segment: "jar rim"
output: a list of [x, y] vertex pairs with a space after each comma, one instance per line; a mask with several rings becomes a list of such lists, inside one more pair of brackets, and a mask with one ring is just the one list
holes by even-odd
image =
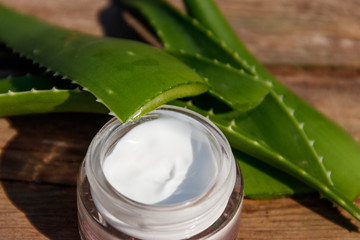
[[[235, 160], [231, 152], [231, 148], [225, 137], [217, 127], [207, 119], [199, 114], [183, 108], [171, 106], [164, 106], [146, 115], [148, 117], [166, 111], [172, 111], [193, 118], [205, 125], [207, 129], [216, 140], [219, 148], [219, 152], [221, 160], [216, 161], [220, 168], [215, 180], [209, 189], [198, 196], [179, 203], [158, 205], [142, 203], [129, 198], [115, 190], [112, 185], [108, 182], [102, 170], [102, 163], [104, 156], [99, 156], [95, 154], [105, 154], [104, 148], [103, 144], [108, 144], [108, 140], [112, 138], [114, 133], [120, 125], [124, 128], [128, 127], [132, 128], [141, 123], [143, 119], [136, 120], [133, 122], [122, 124], [115, 118], [111, 119], [97, 134], [90, 145], [85, 160], [85, 168], [89, 181], [95, 204], [105, 219], [117, 229], [133, 235], [136, 237], [143, 237], [134, 235], [133, 226], [144, 224], [144, 222], [138, 223], [139, 212], [136, 213], [137, 216], [133, 216], [135, 210], [140, 212], [142, 218], [150, 217], [155, 220], [148, 223], [154, 225], [158, 221], [160, 222], [155, 228], [161, 231], [170, 231], [170, 228], [180, 230], [189, 230], [187, 225], [201, 222], [201, 217], [206, 218], [212, 216], [209, 211], [223, 211], [227, 203], [235, 184], [236, 172]], [[168, 213], [177, 214], [179, 220], [169, 221], [164, 221], [164, 214]], [[115, 215], [121, 215], [126, 216], [125, 220], [118, 220]], [[204, 202], [208, 204], [205, 210], [203, 208]], [[243, 191], [242, 178], [241, 180], [241, 191]], [[190, 234], [198, 234], [199, 230]], [[185, 220], [187, 220], [188, 224], [184, 224]], [[194, 215], [195, 210], [199, 212]], [[218, 205], [222, 204], [219, 210]], [[220, 175], [221, 179], [217, 179]]]

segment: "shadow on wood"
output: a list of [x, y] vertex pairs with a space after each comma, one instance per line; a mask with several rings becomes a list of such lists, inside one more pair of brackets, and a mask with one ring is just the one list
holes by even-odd
[[39, 115], [16, 117], [8, 118], [12, 128], [16, 129], [17, 135], [3, 148], [1, 158], [1, 179], [6, 180], [13, 180], [41, 182], [75, 186], [77, 173], [81, 162], [85, 155], [88, 146], [91, 140], [96, 133], [105, 123], [110, 117], [105, 115], [87, 114], [51, 114], [47, 115]]
[[[360, 233], [358, 226], [354, 225], [351, 221], [354, 220], [352, 216], [344, 211], [340, 212], [338, 209], [333, 206], [331, 202], [326, 199], [319, 199], [318, 195], [319, 194], [315, 193], [313, 194], [301, 197], [292, 197], [296, 202], [309, 209], [316, 214], [330, 221], [339, 226], [348, 230], [348, 231]], [[318, 201], [314, 201], [314, 199], [318, 199]]]
[[52, 239], [78, 239], [77, 224], [76, 193], [76, 178], [80, 164], [91, 140], [96, 133], [109, 118], [109, 116], [92, 114], [51, 114], [33, 116], [13, 117], [8, 119], [12, 127], [18, 132], [2, 150], [2, 155], [0, 156], [1, 166], [0, 174], [4, 191], [13, 204], [24, 213], [33, 226], [43, 234]]

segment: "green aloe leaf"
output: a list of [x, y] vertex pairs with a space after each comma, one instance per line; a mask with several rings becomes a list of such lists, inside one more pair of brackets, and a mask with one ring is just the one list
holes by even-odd
[[204, 77], [204, 79], [209, 85], [209, 92], [232, 107], [240, 111], [246, 111], [254, 108], [260, 104], [268, 93], [272, 85], [271, 82], [265, 82], [255, 78], [250, 75], [245, 73], [244, 70], [238, 70], [228, 65], [221, 63], [216, 60], [212, 61], [199, 55], [190, 54], [183, 51], [178, 52], [172, 51], [168, 51], [174, 56], [195, 70], [199, 75]]
[[188, 53], [197, 54], [207, 58], [228, 64], [242, 69], [251, 75], [255, 75], [255, 71], [244, 61], [239, 61], [237, 54], [238, 53], [225, 48], [225, 42], [221, 41], [214, 37], [212, 32], [201, 26], [197, 20], [189, 18], [165, 2], [160, 0], [116, 0], [121, 4], [125, 4], [125, 7], [129, 7], [135, 9], [148, 18], [150, 25], [156, 29], [156, 33], [163, 42], [164, 44], [165, 50], [184, 51]]
[[[323, 152], [318, 153], [318, 150], [314, 148], [314, 140], [310, 138], [304, 130], [304, 126], [308, 123], [298, 121], [295, 115], [296, 108], [284, 101], [284, 97], [290, 95], [289, 91], [276, 82], [275, 83], [277, 88], [274, 88], [258, 108], [252, 110], [248, 113], [241, 113], [237, 116], [233, 116], [229, 119], [223, 116], [217, 117], [211, 112], [205, 114], [223, 130], [234, 147], [271, 165], [290, 174], [314, 188], [350, 212], [356, 218], [360, 221], [360, 210], [348, 198], [349, 189], [339, 189], [330, 176], [331, 172], [326, 167], [323, 162], [324, 156]], [[165, 46], [180, 46], [181, 42], [177, 45], [178, 39], [171, 37], [171, 29], [160, 22], [172, 22], [172, 29], [181, 29], [188, 28], [189, 24], [189, 20], [183, 15], [174, 13], [175, 10], [164, 3], [159, 4], [159, 1], [151, 1], [135, 0], [128, 3], [133, 7], [138, 8], [147, 17], [152, 20], [149, 22], [156, 28], [160, 38], [166, 43]], [[187, 50], [194, 54], [199, 53], [199, 47], [203, 47], [202, 55], [206, 57], [207, 44], [203, 44]], [[193, 31], [193, 36], [188, 39], [196, 39], [203, 34], [199, 24], [193, 24], [193, 30], [198, 26], [199, 31]], [[239, 62], [233, 66], [237, 66], [243, 67], [246, 58], [241, 58], [235, 53], [233, 60]], [[229, 51], [224, 50], [222, 53], [218, 53], [217, 59], [227, 59]], [[212, 34], [208, 34], [209, 42], [213, 42]], [[251, 68], [257, 74], [257, 65]], [[162, 14], [159, 18], [159, 12], [168, 12], [168, 14]], [[221, 45], [226, 49], [227, 42]], [[305, 104], [299, 100], [295, 103], [301, 104]], [[356, 148], [353, 154], [357, 155]], [[343, 171], [342, 176], [348, 173]], [[227, 60], [223, 63], [233, 62]], [[179, 51], [182, 49], [175, 49]]]
[[58, 74], [75, 81], [93, 94], [122, 121], [127, 121], [138, 117], [154, 109], [167, 101], [181, 97], [196, 95], [206, 91], [207, 87], [206, 83], [193, 71], [176, 59], [160, 50], [138, 42], [91, 36], [77, 32], [56, 27], [0, 6], [0, 40], [15, 51], [39, 64], [44, 66]]
[[[326, 171], [322, 165], [317, 163], [322, 161], [322, 157], [308, 151], [306, 149], [312, 149], [311, 143], [302, 140], [297, 131], [297, 127], [288, 124], [289, 119], [285, 116], [288, 114], [292, 114], [291, 110], [283, 109], [276, 109], [277, 101], [272, 95], [268, 95], [260, 106], [248, 112], [239, 112], [235, 111], [217, 114], [212, 111], [203, 110], [192, 104], [191, 100], [187, 102], [174, 102], [175, 105], [186, 107], [205, 116], [217, 125], [226, 136], [232, 147], [258, 159], [260, 159], [266, 163], [295, 177], [321, 193], [344, 208], [357, 219], [360, 220], [360, 210], [352, 201], [342, 195], [334, 186], [329, 175], [326, 176]], [[258, 198], [264, 198], [267, 194], [261, 194], [260, 188], [251, 194]], [[262, 119], [267, 119], [262, 126], [257, 123]], [[299, 187], [300, 192], [305, 190], [299, 185], [295, 184], [294, 187]], [[281, 115], [278, 111], [287, 111], [285, 115]], [[276, 191], [268, 196], [275, 197]], [[290, 191], [287, 187], [282, 189], [286, 191]], [[274, 136], [271, 132], [276, 132], [275, 138]], [[275, 189], [280, 189], [280, 185]], [[275, 178], [272, 182], [276, 182]]]
[[103, 113], [107, 113], [110, 111], [105, 108], [103, 104], [96, 102], [96, 98], [88, 92], [83, 91], [78, 88], [66, 89], [60, 89], [56, 86], [58, 82], [42, 76], [25, 76], [23, 77], [9, 78], [0, 80], [0, 116], [9, 116], [38, 113], [61, 112], [82, 112]]
[[233, 152], [236, 159], [241, 167], [242, 172], [244, 181], [244, 191], [245, 195], [249, 198], [258, 199], [270, 199], [288, 196], [303, 194], [315, 191], [303, 183], [297, 180], [284, 172], [277, 169], [268, 165], [263, 162], [258, 160], [253, 157], [237, 150], [233, 148]]
[[27, 74], [27, 75], [19, 77], [8, 77], [0, 80], [0, 93], [6, 93], [9, 91], [16, 92], [20, 92], [34, 90], [48, 90], [52, 88], [63, 89], [74, 89], [80, 86], [73, 84], [68, 80], [60, 80], [50, 76], [43, 74], [35, 75], [31, 74]]
[[345, 131], [333, 122], [325, 117], [286, 88], [260, 64], [254, 56], [249, 52], [245, 46], [239, 39], [215, 4], [213, 0], [184, 0], [189, 13], [210, 30], [219, 38], [223, 40], [229, 48], [236, 51], [242, 58], [247, 59], [248, 64], [255, 68], [260, 78], [272, 81], [274, 85], [274, 91], [295, 111], [294, 115], [298, 122], [303, 125], [303, 130], [313, 143], [315, 148], [323, 157], [323, 161], [326, 168], [332, 173], [331, 177], [337, 189], [350, 199], [354, 199], [360, 194], [360, 171], [357, 170], [360, 168], [360, 148], [358, 143]]
[[[193, 21], [185, 17], [175, 9], [168, 5], [158, 0], [150, 1], [143, 1], [137, 0], [133, 1], [125, 0], [117, 0], [126, 6], [138, 11], [149, 20], [151, 26], [157, 29], [156, 33], [163, 42], [165, 47], [170, 53], [179, 52], [196, 52], [196, 56], [200, 55], [212, 59], [219, 59], [224, 62], [227, 62], [227, 65], [240, 67], [238, 61], [234, 61], [233, 56], [237, 57], [237, 52], [228, 51], [225, 57], [219, 58], [218, 55], [223, 53], [225, 42], [218, 41], [214, 36], [212, 32], [201, 27], [197, 20]], [[278, 177], [275, 173], [270, 178], [269, 176], [273, 171], [270, 170], [265, 173], [258, 171], [254, 172], [258, 179], [264, 179], [259, 182], [268, 183], [264, 186], [260, 185], [254, 187], [246, 186], [251, 183], [252, 179], [247, 179], [247, 176], [252, 176], [252, 174], [244, 174], [245, 196], [250, 197], [247, 193], [246, 189], [252, 189], [251, 197], [264, 198], [273, 194], [275, 196], [287, 196], [294, 193], [302, 192], [301, 187], [298, 191], [296, 188], [297, 185], [302, 186], [303, 184], [299, 183], [294, 185], [294, 188], [283, 188], [284, 184], [279, 184]], [[290, 178], [285, 182], [294, 182], [294, 178]], [[253, 70], [248, 66], [247, 74]], [[247, 67], [246, 62], [242, 61]], [[182, 36], [186, 36], [184, 39]]]

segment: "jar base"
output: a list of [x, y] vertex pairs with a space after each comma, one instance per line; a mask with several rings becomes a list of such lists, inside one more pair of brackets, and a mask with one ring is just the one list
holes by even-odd
[[[77, 201], [78, 209], [78, 222], [80, 238], [83, 240], [143, 240], [141, 239], [135, 238], [119, 231], [111, 226], [101, 215], [94, 203], [91, 194], [90, 185], [85, 174], [80, 174], [78, 181]], [[187, 240], [203, 239], [214, 240], [235, 240], [239, 229], [240, 217], [243, 199], [242, 184], [242, 179], [241, 177], [236, 180], [234, 188], [225, 210], [218, 220], [208, 228], [196, 235], [186, 239]], [[237, 165], [237, 176], [240, 172], [239, 168]], [[80, 171], [83, 172], [83, 165]]]

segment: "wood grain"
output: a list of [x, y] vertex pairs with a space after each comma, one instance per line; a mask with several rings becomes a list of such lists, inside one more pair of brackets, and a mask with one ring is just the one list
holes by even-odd
[[[314, 195], [291, 199], [287, 198], [272, 200], [253, 200], [245, 199], [238, 237], [239, 240], [256, 239], [292, 239], [296, 240], [315, 239], [335, 239], [352, 240], [359, 239], [359, 222], [348, 219], [346, 213], [340, 213], [327, 201], [319, 199]], [[0, 187], [0, 235], [2, 240], [27, 239], [55, 239], [78, 240], [76, 204], [76, 191], [74, 187], [68, 187], [42, 184], [4, 181]], [[356, 203], [360, 204], [360, 198]]]
[[[218, 3], [239, 35], [260, 60], [268, 65], [270, 70], [283, 82], [312, 105], [349, 131], [356, 139], [360, 139], [360, 34], [359, 0], [316, 0], [219, 0]], [[0, 239], [79, 239], [77, 228], [75, 185], [78, 168], [85, 154], [88, 145], [94, 135], [109, 118], [108, 116], [85, 114], [52, 114], [31, 116], [0, 118]], [[332, 207], [328, 201], [319, 199], [315, 194], [294, 198], [287, 198], [272, 200], [245, 200], [238, 239], [360, 239], [360, 224], [343, 211]], [[121, 11], [108, 0], [81, 0], [77, 1], [63, 0], [0, 0], [0, 2], [58, 25], [98, 35], [106, 35], [139, 39], [121, 18]], [[0, 76], [19, 73], [18, 60], [0, 51]], [[177, 5], [181, 5], [179, 0], [170, 0]], [[360, 206], [360, 197], [356, 203]]]

